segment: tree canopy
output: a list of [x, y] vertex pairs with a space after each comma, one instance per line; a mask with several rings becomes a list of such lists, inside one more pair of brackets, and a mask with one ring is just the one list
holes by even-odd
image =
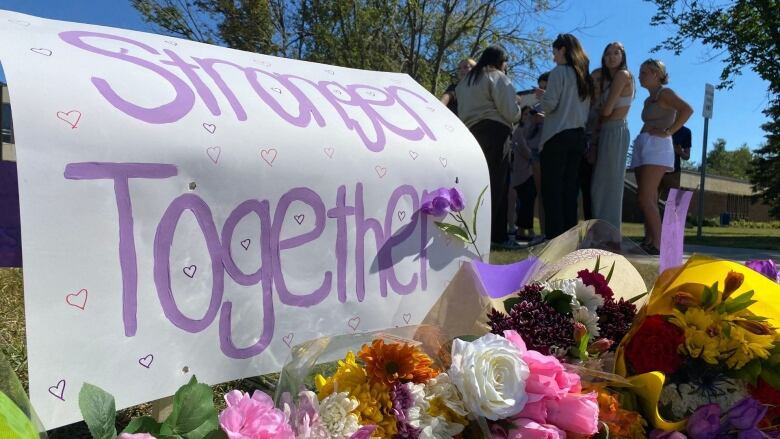
[[726, 140], [722, 138], [718, 138], [713, 144], [713, 148], [707, 153], [706, 162], [708, 173], [741, 179], [748, 179], [752, 165], [752, 154], [748, 146], [744, 144], [738, 149], [732, 151], [726, 150]]
[[677, 54], [681, 53], [691, 41], [699, 41], [712, 48], [724, 57], [724, 67], [721, 74], [721, 87], [730, 87], [743, 68], [750, 68], [769, 83], [768, 93], [769, 103], [764, 112], [770, 120], [761, 127], [766, 133], [766, 143], [755, 151], [753, 162], [749, 175], [755, 190], [760, 191], [764, 200], [770, 205], [773, 215], [780, 216], [780, 13], [780, 0], [737, 0], [713, 2], [694, 0], [647, 0], [657, 5], [657, 12], [650, 23], [654, 25], [671, 25], [677, 28], [677, 33], [670, 36], [656, 47], [672, 50]]
[[484, 46], [498, 42], [509, 52], [511, 72], [517, 77], [535, 80], [538, 73], [538, 59], [549, 56], [550, 41], [543, 28], [534, 24], [539, 15], [558, 7], [560, 0], [131, 0], [133, 5], [147, 22], [155, 24], [161, 31], [178, 37], [271, 55], [370, 70], [405, 72], [437, 95], [450, 84], [458, 62], [465, 57], [475, 57]]

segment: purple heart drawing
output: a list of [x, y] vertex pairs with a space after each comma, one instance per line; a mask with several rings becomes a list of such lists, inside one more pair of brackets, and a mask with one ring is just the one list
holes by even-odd
[[82, 115], [81, 111], [75, 110], [71, 110], [67, 112], [58, 111], [56, 114], [57, 118], [67, 123], [73, 129], [77, 128], [79, 122]]
[[287, 335], [283, 337], [283, 342], [289, 347], [291, 347], [293, 338], [294, 338], [294, 334], [292, 333], [288, 333]]
[[325, 154], [330, 158], [332, 158], [335, 151], [336, 150], [332, 147], [326, 147], [323, 149]]
[[272, 164], [275, 160], [277, 156], [278, 151], [274, 148], [270, 148], [266, 149], [262, 149], [260, 155], [261, 153], [261, 157], [269, 166], [273, 166]]
[[221, 147], [217, 146], [213, 146], [215, 147], [211, 147], [207, 148], [207, 154], [214, 164], [217, 164], [221, 153]]
[[360, 323], [360, 318], [359, 316], [355, 316], [357, 317], [350, 318], [347, 323], [349, 327], [353, 329], [353, 331], [356, 330]]
[[416, 160], [417, 157], [418, 159], [419, 154], [416, 152], [412, 150], [410, 150], [409, 153], [410, 157], [414, 160]]
[[35, 53], [46, 56], [51, 56], [53, 52], [51, 50], [43, 48], [31, 48], [30, 50]]
[[406, 215], [406, 212], [403, 210], [399, 211], [398, 210], [397, 214], [399, 221], [403, 221]]
[[240, 242], [240, 243], [242, 247], [246, 250], [249, 248], [251, 241], [250, 239], [245, 239]]
[[295, 221], [300, 225], [301, 225], [305, 218], [305, 215], [303, 214], [299, 214], [294, 216]]
[[142, 366], [148, 369], [152, 363], [154, 359], [153, 353], [152, 355], [151, 353], [147, 355], [139, 359], [138, 358], [138, 363]]
[[445, 168], [447, 167], [447, 158], [443, 157], [439, 157], [439, 160], [442, 166]]
[[270, 89], [275, 92], [279, 94], [282, 94], [282, 90], [280, 88], [276, 87], [271, 87]]
[[203, 128], [211, 134], [214, 134], [216, 130], [216, 125], [207, 123], [202, 123]]
[[196, 265], [191, 265], [183, 268], [183, 270], [184, 274], [190, 278], [193, 278], [195, 274], [197, 269]]
[[379, 178], [383, 178], [387, 173], [387, 168], [379, 165], [377, 165], [374, 167], [375, 171], [379, 177]]
[[402, 316], [405, 323], [409, 324], [409, 323], [411, 319], [411, 313], [406, 313]]
[[55, 397], [64, 402], [64, 394], [66, 383], [66, 379], [60, 379], [56, 386], [51, 386], [48, 388], [48, 392]]
[[87, 289], [82, 289], [76, 293], [71, 293], [66, 295], [66, 302], [70, 305], [80, 309], [84, 311], [88, 296], [88, 292]]

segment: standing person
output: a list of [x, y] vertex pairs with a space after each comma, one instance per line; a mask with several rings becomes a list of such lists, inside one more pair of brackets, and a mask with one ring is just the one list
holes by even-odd
[[693, 109], [672, 90], [664, 86], [668, 83], [668, 75], [664, 63], [659, 60], [650, 59], [641, 64], [639, 76], [641, 86], [649, 91], [649, 97], [645, 100], [642, 114], [643, 126], [641, 132], [634, 141], [631, 167], [635, 171], [638, 188], [638, 197], [639, 205], [645, 219], [645, 242], [642, 247], [648, 254], [659, 255], [661, 228], [661, 219], [658, 207], [658, 188], [664, 173], [674, 169], [674, 148], [672, 142], [672, 134], [681, 128], [693, 113]]
[[691, 140], [691, 131], [687, 127], [683, 126], [671, 136], [675, 154], [674, 163], [674, 171], [664, 174], [660, 186], [659, 192], [662, 200], [666, 199], [668, 195], [669, 189], [674, 188], [680, 189], [681, 173], [681, 160], [687, 160], [690, 158]]
[[532, 163], [532, 152], [526, 141], [526, 135], [530, 125], [534, 124], [530, 113], [531, 109], [528, 105], [521, 109], [521, 119], [510, 139], [513, 155], [511, 178], [511, 187], [515, 193], [515, 202], [514, 221], [513, 225], [517, 230], [515, 239], [519, 241], [531, 241], [533, 237], [533, 228], [534, 206], [537, 191], [534, 183]]
[[507, 216], [508, 186], [508, 176], [510, 161], [510, 145], [507, 141], [513, 124], [519, 120], [521, 113], [516, 101], [515, 90], [506, 74], [507, 64], [507, 56], [504, 50], [497, 46], [488, 46], [482, 53], [478, 62], [465, 78], [456, 86], [456, 94], [458, 98], [458, 116], [470, 130], [480, 145], [485, 156], [490, 176], [490, 188], [492, 212], [491, 225], [491, 243], [502, 248], [519, 248], [515, 240], [508, 238], [506, 223]]
[[606, 221], [620, 231], [622, 220], [622, 205], [627, 153], [630, 140], [630, 136], [626, 119], [635, 93], [634, 77], [628, 69], [625, 48], [620, 42], [614, 42], [607, 45], [601, 58], [601, 68], [594, 71], [593, 78], [595, 87], [594, 104], [598, 115], [598, 119], [594, 142], [591, 147], [596, 148], [594, 172], [591, 188], [592, 205], [594, 218]]
[[589, 60], [579, 41], [572, 34], [560, 34], [553, 43], [553, 55], [556, 66], [550, 73], [546, 90], [536, 89], [536, 95], [545, 114], [541, 137], [542, 195], [545, 213], [545, 234], [552, 239], [577, 224], [578, 170], [586, 145], [585, 126], [588, 116], [592, 88], [592, 83], [589, 73]]
[[456, 75], [458, 82], [450, 84], [440, 99], [440, 101], [450, 109], [453, 113], [458, 114], [457, 107], [457, 101], [455, 93], [457, 84], [465, 77], [476, 64], [476, 61], [471, 58], [465, 58], [459, 62]]
[[[526, 131], [525, 135], [527, 144], [531, 150], [532, 154], [532, 167], [536, 192], [536, 203], [539, 216], [540, 230], [541, 234], [532, 241], [537, 242], [542, 242], [545, 238], [545, 222], [541, 186], [541, 165], [540, 161], [541, 147], [540, 141], [544, 119], [544, 114], [540, 112], [542, 106], [538, 102], [530, 111], [531, 123], [526, 125]], [[538, 77], [537, 82], [538, 88], [544, 90], [547, 88], [547, 82], [549, 78], [549, 72], [545, 72]]]

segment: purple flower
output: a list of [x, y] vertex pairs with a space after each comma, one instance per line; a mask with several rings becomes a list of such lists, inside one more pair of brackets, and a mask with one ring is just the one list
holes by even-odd
[[464, 198], [462, 192], [458, 189], [453, 187], [449, 190], [451, 203], [450, 205], [452, 212], [459, 212], [463, 210], [465, 206]]
[[654, 429], [656, 430], [651, 431], [649, 437], [651, 439], [688, 439], [683, 433], [676, 431], [666, 431], [658, 429]]
[[742, 430], [738, 431], [737, 435], [737, 439], [765, 439], [767, 436], [761, 431], [756, 428], [752, 428], [748, 430]]
[[390, 394], [392, 402], [392, 410], [395, 417], [400, 423], [406, 422], [409, 409], [413, 406], [414, 402], [412, 395], [410, 391], [405, 384], [399, 383], [395, 383], [390, 390]]
[[687, 431], [691, 439], [711, 439], [715, 438], [721, 426], [721, 410], [718, 404], [708, 404], [699, 407], [690, 417], [688, 421]]
[[766, 260], [755, 260], [747, 261], [745, 264], [747, 267], [752, 269], [777, 282], [780, 282], [780, 276], [777, 267], [775, 263], [771, 258]]
[[729, 409], [727, 413], [727, 418], [731, 426], [739, 430], [750, 430], [755, 429], [757, 424], [763, 419], [767, 411], [767, 407], [751, 397], [748, 397], [741, 400]]
[[426, 193], [422, 200], [421, 210], [428, 215], [437, 216], [442, 216], [446, 214], [451, 205], [451, 198], [450, 191], [445, 188], [439, 188], [430, 193]]

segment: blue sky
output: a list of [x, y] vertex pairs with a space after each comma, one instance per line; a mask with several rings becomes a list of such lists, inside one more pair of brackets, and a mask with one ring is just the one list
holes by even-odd
[[[705, 82], [718, 84], [722, 64], [718, 61], [705, 61], [713, 55], [708, 49], [698, 44], [692, 44], [680, 57], [668, 52], [651, 54], [650, 49], [674, 31], [667, 28], [650, 26], [649, 21], [655, 10], [654, 4], [638, 0], [571, 0], [560, 10], [543, 17], [543, 25], [552, 33], [573, 31], [580, 38], [591, 60], [592, 69], [600, 65], [600, 56], [607, 43], [618, 40], [626, 46], [630, 68], [636, 74], [642, 61], [650, 57], [660, 58], [666, 63], [670, 74], [670, 87], [691, 104], [695, 111], [687, 125], [693, 132], [692, 160], [700, 162], [704, 123], [701, 114]], [[716, 90], [713, 117], [709, 125], [709, 144], [718, 137], [727, 139], [727, 149], [734, 149], [746, 142], [752, 150], [764, 142], [764, 134], [760, 127], [767, 119], [761, 112], [767, 104], [767, 83], [747, 68], [731, 90]], [[152, 32], [152, 27], [142, 21], [139, 14], [124, 0], [0, 0], [0, 8], [53, 19], [72, 21]], [[647, 95], [646, 90], [640, 88], [629, 118], [629, 125], [633, 135], [641, 129], [641, 103]], [[517, 84], [519, 88], [527, 88], [532, 84]]]

